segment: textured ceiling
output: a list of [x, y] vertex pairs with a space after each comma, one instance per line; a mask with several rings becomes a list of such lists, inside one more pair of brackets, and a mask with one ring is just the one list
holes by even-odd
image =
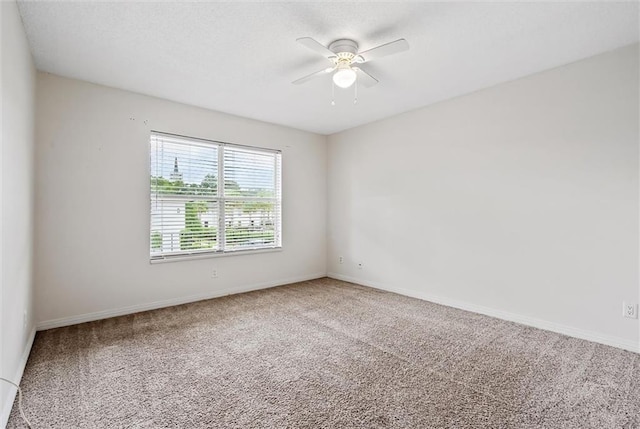
[[[329, 134], [587, 57], [638, 41], [638, 2], [628, 3], [433, 3], [397, 2], [393, 3], [213, 2], [201, 3], [87, 2], [18, 2], [37, 67], [44, 71], [314, 132]], [[353, 104], [353, 89], [336, 90], [336, 106], [331, 106], [331, 81], [329, 75], [299, 86], [290, 82], [326, 66], [327, 61], [294, 41], [308, 35], [325, 44], [339, 38], [353, 38], [363, 50], [400, 38], [406, 38], [411, 47], [409, 51], [367, 63], [364, 68], [381, 81], [375, 88], [359, 88], [358, 104]]]

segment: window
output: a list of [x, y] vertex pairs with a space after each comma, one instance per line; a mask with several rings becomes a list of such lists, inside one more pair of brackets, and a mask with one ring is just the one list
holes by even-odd
[[279, 151], [223, 143], [153, 132], [150, 141], [151, 230], [150, 235], [150, 256], [152, 261], [180, 256], [223, 253], [276, 248], [281, 247], [281, 155]]

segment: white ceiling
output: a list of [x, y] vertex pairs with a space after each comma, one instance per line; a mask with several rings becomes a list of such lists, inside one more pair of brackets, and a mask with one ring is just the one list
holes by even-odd
[[[329, 134], [604, 52], [639, 41], [638, 3], [564, 3], [422, 3], [410, 2], [376, 3], [234, 2], [166, 3], [43, 2], [19, 1], [19, 5], [37, 67], [44, 71], [313, 132]], [[326, 67], [328, 61], [294, 41], [308, 35], [325, 44], [339, 38], [353, 38], [363, 50], [400, 38], [406, 38], [412, 49], [362, 66], [381, 81], [371, 89], [360, 88], [357, 106], [353, 104], [353, 89], [336, 90], [336, 106], [331, 106], [330, 75], [299, 86], [290, 81]]]

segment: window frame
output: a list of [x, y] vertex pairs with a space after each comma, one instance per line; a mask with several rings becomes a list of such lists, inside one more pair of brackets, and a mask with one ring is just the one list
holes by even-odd
[[[160, 263], [238, 255], [243, 255], [282, 251], [282, 150], [225, 142], [152, 130], [149, 134], [149, 168], [148, 175], [150, 179], [149, 186], [149, 239], [148, 246], [150, 263]], [[160, 138], [165, 137], [182, 140], [191, 141], [197, 144], [217, 147], [217, 165], [216, 178], [218, 183], [215, 195], [175, 195], [166, 197], [166, 200], [178, 199], [213, 202], [217, 205], [218, 219], [216, 227], [216, 247], [211, 249], [194, 249], [153, 255], [152, 240], [153, 230], [153, 203], [163, 199], [157, 197], [158, 192], [154, 191], [152, 179], [153, 165], [152, 155], [154, 142], [154, 136]], [[271, 198], [247, 197], [236, 196], [230, 197], [225, 197], [225, 181], [230, 179], [226, 179], [224, 169], [225, 148], [229, 147], [255, 153], [263, 153], [274, 155], [274, 184], [275, 196]], [[227, 221], [225, 210], [227, 201], [272, 201], [274, 205], [274, 245], [227, 249], [226, 237]]]

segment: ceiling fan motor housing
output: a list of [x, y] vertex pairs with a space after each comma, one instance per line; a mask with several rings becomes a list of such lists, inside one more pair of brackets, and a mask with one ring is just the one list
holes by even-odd
[[355, 41], [348, 39], [340, 39], [331, 43], [328, 48], [333, 52], [337, 54], [342, 53], [347, 53], [351, 54], [355, 56], [358, 51], [358, 45]]

